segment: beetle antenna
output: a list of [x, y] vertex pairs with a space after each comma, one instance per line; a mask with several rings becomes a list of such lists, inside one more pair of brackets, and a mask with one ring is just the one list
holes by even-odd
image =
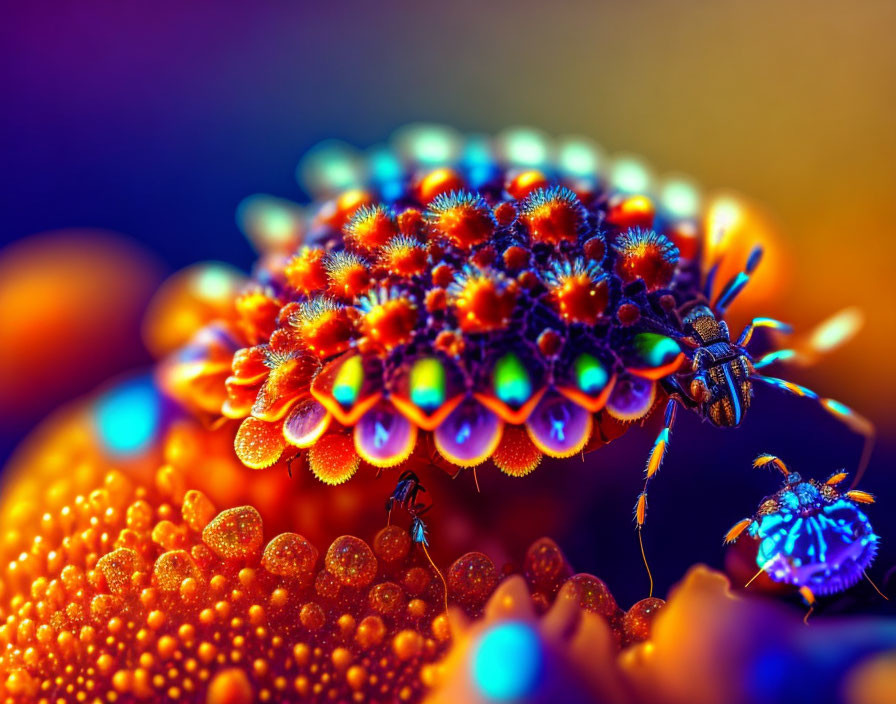
[[874, 427], [869, 424], [869, 432], [865, 434], [864, 443], [863, 448], [858, 467], [851, 484], [851, 488], [856, 487], [862, 478], [867, 468], [875, 442], [875, 432]]
[[432, 567], [439, 577], [443, 585], [444, 603], [446, 619], [448, 615], [448, 590], [447, 583], [443, 574], [433, 561], [429, 553], [425, 543], [421, 542], [420, 544], [427, 559]]
[[748, 588], [752, 582], [756, 580], [765, 570], [765, 567], [763, 566], [756, 572], [744, 586], [744, 589]]
[[650, 585], [649, 590], [649, 597], [652, 597], [654, 588], [654, 583], [651, 571], [648, 562], [643, 542], [642, 533], [640, 526], [638, 529], [638, 536], [642, 558], [648, 575]]
[[809, 608], [805, 615], [803, 619], [803, 623], [807, 626], [809, 625], [809, 619], [813, 612], [815, 607], [814, 602]]
[[809, 608], [803, 619], [804, 624], [808, 626], [808, 621], [815, 608], [816, 599], [814, 594], [808, 587], [804, 586], [799, 589], [800, 596], [802, 596]]
[[889, 599], [877, 586], [867, 573], [867, 571], [863, 570], [863, 574], [867, 580], [878, 594], [885, 600], [889, 601]]

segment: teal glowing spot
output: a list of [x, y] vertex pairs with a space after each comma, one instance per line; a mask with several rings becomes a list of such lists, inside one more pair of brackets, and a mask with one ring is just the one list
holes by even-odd
[[477, 188], [495, 176], [496, 168], [491, 148], [491, 141], [483, 137], [473, 136], [468, 138], [461, 156], [461, 162], [467, 173], [468, 181], [473, 188]]
[[160, 398], [150, 378], [142, 377], [124, 383], [109, 391], [99, 398], [95, 407], [95, 422], [101, 439], [107, 450], [117, 455], [131, 455], [136, 454], [148, 448], [155, 436], [161, 420], [161, 405]]
[[311, 149], [299, 165], [297, 176], [301, 182], [312, 191], [324, 191], [331, 192], [343, 190], [358, 186], [362, 180], [356, 151], [347, 144], [334, 140], [328, 140]]
[[530, 129], [518, 128], [506, 132], [503, 136], [503, 144], [507, 160], [519, 166], [539, 167], [548, 160], [548, 147], [547, 140], [542, 133]]
[[830, 411], [837, 415], [845, 417], [852, 415], [852, 410], [844, 404], [832, 399], [825, 399], [823, 403]]
[[528, 372], [518, 357], [512, 353], [507, 353], [497, 361], [494, 371], [493, 382], [495, 393], [500, 400], [507, 404], [521, 406], [531, 397], [532, 387]]
[[491, 166], [493, 162], [493, 158], [490, 146], [490, 140], [486, 138], [474, 136], [468, 138], [463, 150], [462, 161], [466, 166]]
[[437, 358], [423, 358], [416, 361], [413, 365], [410, 372], [410, 397], [412, 402], [421, 409], [430, 412], [440, 408], [445, 400], [446, 386], [444, 366]]
[[646, 193], [650, 186], [650, 175], [643, 163], [636, 159], [626, 157], [617, 159], [612, 166], [610, 180], [615, 189], [624, 193]]
[[295, 223], [290, 214], [283, 210], [278, 209], [271, 207], [263, 215], [261, 226], [264, 232], [268, 234], [272, 240], [285, 240], [295, 232], [296, 228]]
[[408, 126], [400, 130], [395, 136], [400, 149], [411, 158], [425, 165], [434, 166], [445, 164], [451, 162], [457, 154], [460, 138], [456, 132], [446, 127], [435, 125], [418, 124]]
[[391, 150], [384, 147], [380, 147], [368, 153], [368, 159], [367, 163], [369, 172], [372, 178], [378, 182], [389, 182], [398, 180], [403, 177], [404, 170], [400, 161]]
[[335, 376], [332, 392], [333, 398], [344, 407], [350, 407], [357, 401], [364, 379], [364, 371], [361, 356], [353, 356], [346, 360], [340, 367]]
[[579, 177], [594, 177], [600, 169], [600, 163], [601, 159], [598, 147], [587, 140], [572, 138], [564, 141], [559, 145], [557, 152], [557, 162], [560, 169], [564, 172]]
[[291, 201], [264, 194], [256, 194], [243, 199], [237, 207], [236, 220], [238, 227], [254, 242], [259, 241], [268, 245], [282, 246], [293, 241], [301, 229], [300, 219], [301, 215], [297, 205]]
[[599, 360], [587, 353], [583, 353], [575, 360], [574, 365], [575, 377], [580, 390], [587, 394], [592, 395], [597, 394], [605, 388], [609, 380], [609, 376], [606, 370]]
[[680, 353], [680, 347], [674, 339], [666, 336], [654, 333], [640, 333], [634, 337], [634, 346], [640, 357], [648, 367], [661, 367], [672, 362]]
[[791, 349], [783, 349], [769, 353], [754, 363], [754, 368], [759, 369], [769, 366], [775, 363], [790, 360], [796, 358], [797, 354], [795, 350]]
[[232, 271], [223, 266], [213, 264], [200, 271], [196, 277], [195, 282], [196, 291], [203, 299], [210, 300], [219, 300], [225, 298], [230, 295], [234, 287], [234, 277]]
[[698, 190], [692, 182], [682, 179], [668, 180], [663, 187], [660, 198], [663, 206], [671, 215], [677, 218], [691, 218], [697, 216], [700, 204]]
[[499, 624], [484, 633], [473, 651], [471, 665], [473, 681], [483, 696], [491, 701], [511, 701], [530, 696], [536, 691], [541, 678], [543, 667], [543, 653], [540, 639], [531, 626], [522, 622], [508, 621]]

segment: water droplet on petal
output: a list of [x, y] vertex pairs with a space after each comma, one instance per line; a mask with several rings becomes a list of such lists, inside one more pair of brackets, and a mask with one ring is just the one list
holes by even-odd
[[207, 525], [202, 534], [203, 541], [220, 557], [231, 560], [252, 558], [258, 555], [263, 543], [262, 519], [257, 510], [250, 505], [228, 509], [221, 512]]

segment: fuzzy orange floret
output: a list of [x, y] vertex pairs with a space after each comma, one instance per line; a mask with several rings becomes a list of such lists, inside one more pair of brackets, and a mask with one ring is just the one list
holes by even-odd
[[328, 278], [328, 292], [340, 300], [350, 301], [367, 291], [371, 284], [369, 265], [360, 257], [350, 252], [342, 251], [328, 255], [325, 262]]
[[442, 238], [459, 249], [468, 250], [474, 246], [486, 242], [491, 236], [496, 225], [491, 209], [480, 195], [462, 191], [456, 191], [437, 196], [430, 205], [426, 217], [429, 228], [433, 236]]
[[399, 297], [380, 301], [373, 301], [361, 320], [361, 332], [375, 347], [389, 352], [396, 347], [410, 342], [418, 321], [418, 310], [416, 305], [408, 298]]
[[308, 461], [310, 470], [321, 481], [327, 484], [336, 485], [343, 483], [352, 477], [358, 469], [360, 462], [360, 458], [356, 451], [352, 440], [348, 435], [338, 434], [332, 434], [321, 437], [308, 451]]
[[306, 295], [321, 291], [326, 288], [328, 281], [327, 274], [324, 264], [325, 251], [321, 249], [305, 247], [297, 254], [290, 259], [285, 268], [284, 273], [289, 285], [297, 291]]
[[540, 463], [543, 455], [539, 449], [532, 443], [527, 434], [520, 426], [506, 426], [500, 444], [493, 454], [492, 459], [496, 466], [506, 474], [516, 477], [522, 477], [534, 471]]
[[486, 332], [507, 328], [516, 305], [517, 289], [515, 282], [509, 282], [501, 276], [489, 271], [480, 273], [468, 272], [452, 285], [451, 290], [453, 306], [461, 329], [466, 332]]
[[381, 204], [371, 207], [366, 205], [357, 209], [347, 224], [343, 228], [344, 238], [347, 245], [365, 252], [372, 252], [384, 246], [399, 233], [397, 221], [391, 210]]
[[354, 322], [348, 310], [331, 299], [323, 297], [318, 297], [302, 304], [298, 312], [290, 321], [302, 339], [306, 348], [321, 360], [347, 350], [354, 334]]
[[575, 194], [568, 189], [561, 187], [552, 188], [537, 188], [526, 198], [521, 207], [520, 220], [526, 227], [532, 241], [555, 245], [561, 242], [576, 242], [578, 234], [585, 221], [585, 211]]

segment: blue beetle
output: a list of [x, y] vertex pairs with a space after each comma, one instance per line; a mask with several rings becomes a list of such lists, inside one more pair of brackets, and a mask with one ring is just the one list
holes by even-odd
[[805, 480], [776, 456], [765, 454], [754, 460], [754, 467], [773, 467], [784, 475], [784, 486], [775, 493], [763, 499], [755, 515], [741, 520], [732, 527], [725, 536], [725, 543], [733, 543], [745, 532], [759, 541], [756, 560], [760, 575], [764, 571], [772, 580], [797, 587], [810, 608], [814, 608], [816, 595], [829, 595], [848, 589], [864, 577], [877, 552], [879, 538], [873, 531], [869, 520], [858, 505], [874, 503], [874, 495], [860, 490], [850, 490], [841, 493], [836, 487], [849, 476], [844, 471], [837, 472], [823, 482], [812, 479]]

